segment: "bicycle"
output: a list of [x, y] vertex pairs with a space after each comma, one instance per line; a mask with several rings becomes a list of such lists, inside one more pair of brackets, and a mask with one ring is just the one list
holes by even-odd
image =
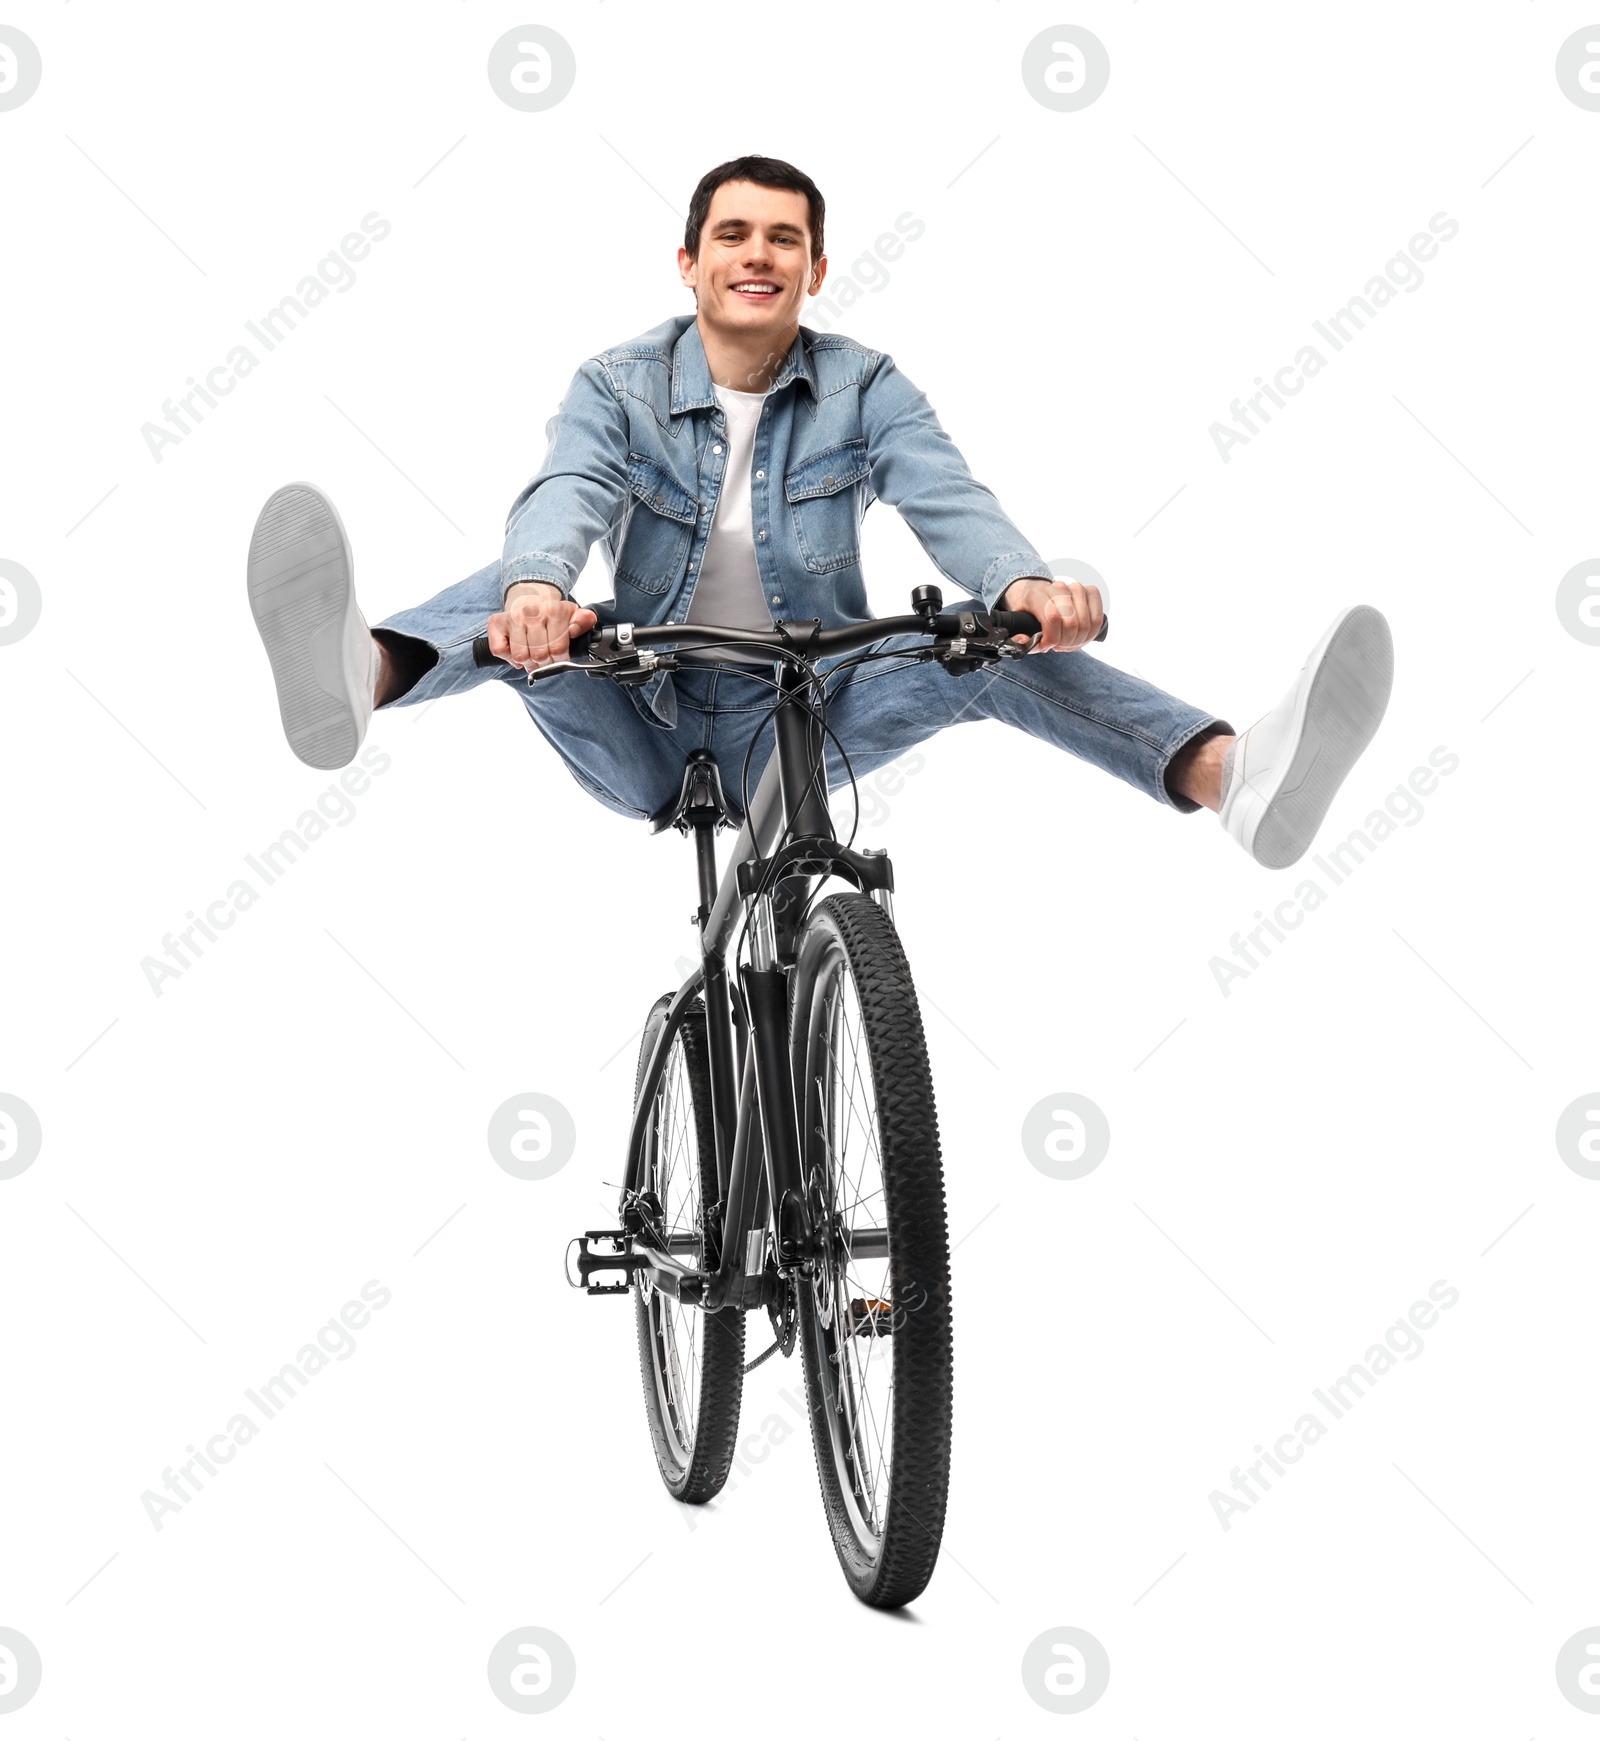
[[[632, 1294], [648, 1422], [661, 1479], [678, 1501], [703, 1504], [723, 1488], [735, 1449], [744, 1376], [772, 1354], [801, 1348], [818, 1477], [834, 1547], [850, 1589], [869, 1606], [898, 1608], [924, 1591], [938, 1556], [947, 1501], [952, 1420], [952, 1326], [947, 1229], [935, 1100], [916, 994], [893, 921], [894, 872], [887, 854], [837, 840], [828, 808], [826, 690], [817, 661], [847, 654], [826, 676], [874, 658], [934, 659], [956, 676], [1028, 650], [1009, 637], [1039, 633], [1033, 615], [967, 608], [944, 614], [937, 586], [915, 588], [912, 614], [824, 630], [817, 619], [754, 631], [687, 625], [597, 627], [572, 642], [572, 658], [528, 673], [532, 683], [573, 671], [627, 684], [710, 657], [771, 660], [775, 748], [753, 794], [734, 810], [709, 750], [691, 752], [678, 796], [650, 819], [653, 833], [672, 827], [695, 838], [701, 963], [646, 1017], [616, 1230], [588, 1230], [567, 1246], [567, 1280], [591, 1294]], [[745, 1313], [766, 1308], [774, 1329], [773, 1347], [745, 1362]], [[720, 880], [714, 835], [739, 828]], [[925, 643], [885, 651], [874, 643], [913, 634]], [[473, 645], [477, 664], [494, 662], [483, 635]], [[823, 884], [836, 878], [852, 888], [818, 899]]]

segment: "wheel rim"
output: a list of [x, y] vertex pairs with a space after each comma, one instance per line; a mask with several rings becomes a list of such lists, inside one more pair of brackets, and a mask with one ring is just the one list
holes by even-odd
[[808, 1050], [808, 1128], [813, 1141], [812, 1188], [814, 1217], [823, 1250], [810, 1277], [829, 1444], [845, 1509], [862, 1551], [875, 1558], [882, 1539], [891, 1470], [894, 1396], [892, 1254], [866, 1256], [854, 1248], [859, 1232], [886, 1227], [887, 1211], [871, 1065], [855, 982], [841, 953], [829, 965], [817, 987]]
[[[681, 1031], [675, 1039], [655, 1101], [647, 1142], [645, 1179], [663, 1206], [659, 1231], [681, 1260], [699, 1266], [701, 1229], [699, 1163], [694, 1104]], [[687, 1467], [693, 1453], [701, 1383], [703, 1313], [680, 1306], [678, 1301], [651, 1284], [644, 1270], [637, 1277], [648, 1311], [654, 1375], [668, 1446], [680, 1468]], [[674, 1236], [690, 1236], [697, 1242], [692, 1259]]]

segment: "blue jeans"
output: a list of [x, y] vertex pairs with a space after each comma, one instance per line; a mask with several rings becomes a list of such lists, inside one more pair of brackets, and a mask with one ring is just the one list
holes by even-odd
[[[376, 630], [402, 665], [421, 674], [390, 706], [414, 705], [495, 681], [513, 684], [531, 718], [586, 792], [621, 815], [644, 819], [678, 795], [688, 751], [704, 747], [714, 752], [729, 801], [741, 807], [741, 769], [748, 750], [751, 794], [773, 746], [773, 731], [761, 729], [776, 696], [769, 683], [734, 669], [678, 671], [670, 678], [677, 695], [677, 724], [668, 727], [640, 702], [639, 691], [571, 673], [528, 684], [523, 673], [501, 661], [484, 670], [473, 664], [471, 643], [503, 603], [498, 560], [425, 603], [387, 618]], [[1086, 652], [1009, 659], [954, 678], [935, 664], [884, 659], [829, 677], [827, 719], [859, 779], [948, 726], [972, 719], [1001, 719], [1118, 777], [1162, 803], [1187, 813], [1199, 806], [1165, 787], [1166, 770], [1175, 753], [1199, 733], [1232, 732], [1231, 725]], [[847, 780], [835, 745], [827, 744], [830, 787]], [[881, 643], [886, 649], [919, 644], [909, 637]]]

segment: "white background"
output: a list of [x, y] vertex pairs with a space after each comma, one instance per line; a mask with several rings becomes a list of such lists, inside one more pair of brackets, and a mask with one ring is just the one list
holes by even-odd
[[[1073, 1731], [1097, 1737], [1590, 1734], [1553, 1675], [1560, 1644], [1595, 1623], [1594, 1339], [1599, 1188], [1561, 1163], [1554, 1121], [1596, 1082], [1592, 894], [1595, 649], [1563, 630], [1554, 588], [1595, 546], [1595, 115], [1557, 88], [1555, 51], [1591, 18], [1580, 5], [1036, 6], [664, 9], [632, 4], [173, 7], [15, 1], [3, 15], [41, 48], [43, 85], [0, 123], [5, 348], [0, 553], [37, 576], [43, 620], [0, 656], [6, 823], [1, 1084], [41, 1116], [41, 1158], [0, 1188], [4, 1513], [0, 1618], [39, 1647], [45, 1681], [7, 1736], [608, 1735], [656, 1722], [1011, 1736], [1058, 1730], [1021, 1684], [1022, 1652], [1047, 1627], [1084, 1627], [1110, 1652], [1111, 1687]], [[339, 503], [371, 621], [487, 563], [576, 363], [688, 306], [673, 259], [694, 180], [748, 149], [793, 159], [822, 185], [835, 280], [905, 211], [927, 231], [836, 327], [896, 357], [1037, 548], [1094, 564], [1113, 598], [1108, 657], [1244, 727], [1276, 700], [1337, 608], [1365, 600], [1389, 615], [1398, 652], [1394, 703], [1319, 843], [1340, 840], [1441, 744], [1460, 767], [1259, 969], [1222, 996], [1209, 963], [1305, 875], [1257, 868], [1219, 831], [993, 725], [947, 733], [869, 835], [895, 854], [901, 930], [927, 1006], [956, 1253], [957, 1417], [947, 1551], [924, 1598], [899, 1618], [860, 1608], [838, 1576], [801, 1430], [692, 1516], [663, 1492], [650, 1458], [628, 1308], [568, 1292], [559, 1259], [572, 1233], [611, 1224], [638, 1024], [689, 945], [690, 854], [586, 799], [499, 687], [374, 724], [391, 766], [314, 849], [157, 998], [140, 965], [329, 786], [288, 754], [243, 589], [250, 526], [272, 488], [306, 477]], [[373, 1277], [394, 1295], [337, 1362], [158, 1533], [139, 1500]], [[1220, 461], [1207, 429], [1443, 210], [1461, 232], [1257, 439]], [[394, 232], [191, 436], [153, 462], [139, 431], [374, 210]], [[1265, 1499], [1223, 1531], [1208, 1500], [1442, 1277], [1461, 1300]], [[517, 1182], [487, 1152], [489, 1114], [519, 1090], [553, 1093], [577, 1121], [577, 1156], [551, 1181]], [[538, 1720], [505, 1710], [484, 1677], [493, 1642], [530, 1623], [560, 1632], [579, 1662], [573, 1696]], [[1111, 1120], [1109, 1158], [1080, 1182], [1045, 1178], [1020, 1149], [1024, 1113], [1059, 1089], [1089, 1095]], [[1023, 47], [1066, 18], [1107, 45], [1111, 85], [1091, 109], [1056, 114], [1023, 89]], [[534, 19], [572, 43], [577, 86], [545, 114], [502, 104], [484, 72], [495, 39]], [[883, 507], [867, 521], [873, 599], [888, 610], [931, 571]], [[800, 1365], [771, 1361], [747, 1382], [746, 1420], [787, 1419]]]

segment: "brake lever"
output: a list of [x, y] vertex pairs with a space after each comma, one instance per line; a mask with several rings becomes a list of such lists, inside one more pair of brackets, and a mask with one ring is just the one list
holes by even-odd
[[[1025, 645], [1017, 645], [1010, 636], [1002, 637], [997, 644], [1001, 657], [1021, 657], [1033, 652], [1039, 645], [1042, 639], [1042, 630], [1031, 635]], [[1109, 618], [1106, 618], [1090, 645], [1106, 641], [1109, 624]]]
[[649, 649], [640, 649], [635, 654], [625, 657], [593, 658], [582, 661], [567, 660], [539, 666], [526, 673], [529, 684], [554, 675], [572, 671], [591, 677], [607, 677], [624, 686], [641, 685], [659, 672], [677, 669], [676, 655], [658, 653]]
[[526, 682], [530, 685], [543, 678], [568, 671], [576, 670], [588, 674], [593, 674], [595, 667], [588, 663], [566, 660], [534, 667], [525, 672]]

